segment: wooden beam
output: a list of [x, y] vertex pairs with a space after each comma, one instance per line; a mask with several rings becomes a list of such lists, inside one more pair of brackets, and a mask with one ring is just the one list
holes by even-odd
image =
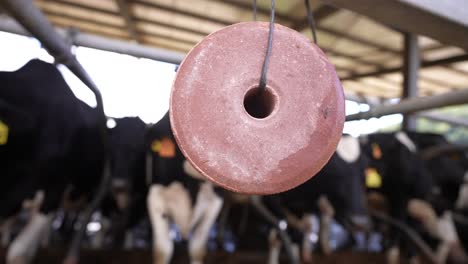
[[119, 14], [110, 14], [108, 13], [90, 9], [85, 7], [79, 7], [60, 2], [52, 1], [37, 0], [35, 3], [42, 11], [47, 11], [51, 12], [60, 13], [64, 15], [69, 15], [78, 16], [85, 20], [94, 21], [99, 21], [105, 23], [111, 23], [117, 26], [124, 26], [125, 22]]
[[319, 25], [317, 25], [317, 29], [324, 32], [339, 38], [344, 38], [353, 42], [363, 45], [378, 49], [378, 50], [392, 53], [396, 55], [400, 55], [401, 51], [387, 47], [365, 39], [364, 38], [353, 35], [333, 29], [324, 27]]
[[[64, 16], [63, 14], [51, 12], [46, 11], [45, 13], [50, 21], [59, 26], [66, 27], [75, 27], [89, 33], [100, 33], [110, 37], [117, 37], [123, 39], [128, 39], [129, 37], [124, 29], [109, 23], [106, 23], [98, 21], [93, 21], [85, 20], [81, 17], [69, 15]], [[187, 51], [187, 46], [193, 47], [196, 43], [196, 42], [178, 38], [172, 35], [157, 33], [153, 32], [149, 30], [144, 30], [137, 27], [137, 33], [143, 34], [140, 38], [141, 43], [149, 41], [146, 40], [151, 39], [153, 46], [156, 38], [163, 39], [184, 45], [184, 49], [177, 48], [174, 50], [181, 51]], [[170, 48], [167, 44], [160, 47]]]
[[153, 23], [138, 22], [136, 25], [137, 29], [140, 33], [153, 33], [157, 35], [165, 36], [170, 37], [174, 37], [182, 41], [190, 43], [193, 45], [197, 43], [203, 39], [205, 35], [195, 34], [191, 33], [184, 30], [180, 30], [168, 27], [157, 25]]
[[46, 13], [49, 21], [54, 24], [61, 27], [68, 27], [66, 28], [72, 27], [77, 28], [82, 31], [96, 34], [100, 34], [106, 36], [121, 39], [128, 39], [128, 35], [126, 31], [120, 28], [113, 26], [99, 24], [93, 23], [86, 21], [58, 15], [58, 16]]
[[[101, 12], [106, 14], [115, 15], [119, 15], [119, 14], [115, 9], [115, 11], [110, 7], [104, 8], [94, 7], [95, 1], [93, 1], [93, 5], [81, 3], [80, 1], [60, 0], [48, 0], [44, 2], [53, 3], [58, 3], [66, 5], [77, 8], [90, 10], [96, 12]], [[37, 0], [34, 2], [38, 3], [42, 1], [41, 0]]]
[[112, 23], [110, 23], [106, 21], [101, 21], [83, 18], [83, 17], [73, 14], [64, 14], [59, 12], [44, 10], [41, 11], [49, 18], [61, 18], [66, 19], [72, 21], [76, 21], [77, 25], [81, 22], [89, 24], [93, 24], [97, 27], [110, 28], [117, 29], [123, 31], [124, 31], [124, 29]]
[[398, 29], [404, 32], [409, 32], [427, 36], [446, 44], [457, 46], [468, 50], [468, 10], [466, 0], [435, 1], [431, 0], [355, 0], [351, 1], [347, 0], [323, 0], [327, 3], [342, 8], [351, 10], [369, 17], [374, 20]]
[[135, 19], [135, 22], [138, 24], [140, 22], [152, 24], [159, 26], [163, 26], [168, 28], [171, 29], [171, 28], [177, 30], [184, 31], [188, 33], [196, 34], [204, 36], [208, 35], [207, 34], [205, 31], [187, 28], [175, 25], [169, 24], [171, 23], [166, 23], [158, 21], [156, 21], [141, 17], [139, 17]]
[[[328, 5], [322, 5], [315, 11], [313, 13], [314, 18], [317, 25], [320, 21], [325, 19], [339, 11], [340, 10], [336, 8]], [[309, 25], [308, 22], [307, 16], [305, 17], [299, 21], [296, 22], [290, 27], [297, 31], [301, 31]]]
[[137, 32], [135, 22], [130, 12], [130, 8], [129, 5], [128, 0], [115, 0], [119, 8], [119, 11], [121, 15], [124, 19], [125, 21], [125, 25], [129, 34], [131, 38], [138, 42], [142, 42]]
[[193, 47], [193, 45], [184, 43], [177, 41], [172, 40], [165, 38], [154, 36], [149, 36], [143, 35], [141, 40], [145, 43], [158, 47], [176, 51], [180, 51], [186, 53]]
[[218, 23], [188, 14], [181, 13], [176, 11], [171, 11], [170, 9], [158, 8], [151, 7], [151, 5], [143, 4], [138, 3], [140, 2], [132, 2], [132, 14], [138, 19], [144, 19], [163, 23], [193, 30], [204, 32], [204, 36], [218, 30], [228, 25], [224, 23]]
[[216, 24], [228, 25], [232, 23], [232, 22], [225, 20], [227, 19], [222, 19], [204, 16], [205, 15], [196, 14], [187, 10], [183, 10], [164, 5], [156, 3], [156, 2], [149, 1], [135, 0], [134, 3], [144, 7], [146, 8], [157, 9], [169, 12], [178, 14], [195, 18], [208, 21], [209, 22], [218, 23]]
[[[457, 56], [436, 60], [428, 61], [422, 61], [421, 64], [421, 68], [423, 68], [441, 65], [450, 64], [458, 62], [467, 61], [468, 59], [468, 54], [465, 54]], [[341, 79], [344, 80], [353, 80], [366, 77], [375, 76], [399, 72], [402, 70], [402, 67], [390, 67], [392, 68], [388, 68], [372, 72], [365, 73], [352, 75], [348, 77]]]

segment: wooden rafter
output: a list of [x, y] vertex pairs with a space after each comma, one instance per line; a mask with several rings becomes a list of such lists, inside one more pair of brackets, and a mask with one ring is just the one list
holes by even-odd
[[[230, 24], [242, 21], [250, 21], [252, 17], [252, 7], [250, 1], [230, 0], [197, 0], [191, 1], [179, 0], [34, 0], [49, 17], [54, 24], [65, 27], [77, 27], [83, 31], [120, 39], [134, 39], [143, 44], [185, 52], [208, 34]], [[393, 97], [402, 90], [388, 88], [401, 86], [401, 80], [388, 78], [401, 72], [401, 62], [396, 60], [402, 53], [397, 42], [398, 38], [390, 37], [391, 43], [372, 39], [372, 32], [392, 32], [379, 28], [387, 26], [374, 22], [368, 34], [358, 34], [367, 24], [362, 22], [349, 32], [342, 26], [335, 24], [335, 19], [323, 20], [335, 14], [339, 17], [351, 18], [354, 14], [321, 3], [314, 11], [319, 37], [320, 47], [329, 55], [331, 60], [337, 62], [336, 69], [344, 83], [350, 80], [360, 80], [352, 83], [352, 89], [359, 93], [373, 94], [385, 97]], [[459, 61], [468, 61], [468, 54], [450, 53], [437, 49], [449, 49], [446, 45], [428, 40], [422, 47], [422, 54], [429, 55], [422, 63], [422, 68], [441, 63], [440, 68], [459, 73], [463, 70], [454, 70], [452, 63]], [[277, 21], [305, 34], [309, 33], [306, 28], [308, 24], [302, 1], [293, 1], [275, 14]], [[421, 94], [437, 93], [458, 88], [446, 80], [427, 75], [420, 75]], [[260, 20], [266, 20], [270, 13], [268, 6], [258, 6], [257, 13]], [[378, 76], [380, 84], [367, 77]], [[334, 41], [340, 45], [333, 46]]]
[[[421, 62], [421, 68], [429, 67], [434, 66], [454, 63], [468, 60], [468, 54], [464, 54], [462, 55], [456, 56], [448, 58], [440, 59], [441, 60], [425, 61]], [[352, 75], [344, 79], [345, 80], [352, 80], [371, 76], [375, 76], [387, 74], [391, 73], [400, 72], [402, 71], [402, 67], [390, 67], [392, 68], [387, 68], [380, 70], [377, 71], [364, 73], [360, 74]]]

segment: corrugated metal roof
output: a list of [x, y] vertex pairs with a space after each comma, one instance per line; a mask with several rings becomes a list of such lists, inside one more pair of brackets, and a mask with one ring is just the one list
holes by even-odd
[[[138, 42], [143, 45], [158, 47], [176, 51], [187, 52], [205, 36], [223, 27], [234, 23], [252, 20], [252, 0], [75, 0], [34, 0], [54, 25], [61, 27], [74, 27], [82, 31], [112, 38]], [[400, 32], [355, 13], [325, 5], [312, 1], [314, 13], [317, 23], [319, 45], [327, 54], [335, 66], [347, 93], [385, 99], [399, 97], [402, 92], [402, 61], [403, 37]], [[468, 53], [460, 48], [445, 45], [422, 35], [419, 40], [423, 60], [419, 83], [421, 96], [438, 94], [458, 89], [468, 88]], [[303, 0], [277, 0], [277, 22], [292, 28], [311, 38], [311, 34], [307, 22]], [[258, 19], [264, 21], [269, 19], [269, 0], [258, 0]], [[444, 63], [436, 66], [438, 61]]]

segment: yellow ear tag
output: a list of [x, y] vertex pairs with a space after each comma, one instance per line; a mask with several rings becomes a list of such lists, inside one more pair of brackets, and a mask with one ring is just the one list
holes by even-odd
[[382, 158], [382, 152], [380, 146], [376, 143], [372, 143], [372, 155], [374, 159], [379, 160]]
[[9, 128], [6, 124], [1, 121], [0, 122], [0, 145], [5, 145], [8, 141]]
[[381, 176], [377, 171], [376, 169], [372, 168], [367, 168], [365, 171], [365, 176], [366, 186], [369, 188], [380, 188], [382, 185], [382, 180]]
[[151, 150], [155, 153], [159, 153], [159, 152], [161, 148], [161, 141], [157, 140], [153, 140], [155, 141], [152, 141], [151, 146]]

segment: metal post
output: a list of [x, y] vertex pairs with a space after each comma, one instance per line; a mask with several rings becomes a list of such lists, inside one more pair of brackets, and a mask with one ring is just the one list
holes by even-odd
[[433, 121], [442, 122], [449, 124], [449, 125], [461, 127], [468, 128], [468, 120], [459, 117], [449, 116], [434, 112], [425, 112], [417, 114], [418, 118], [425, 118]]
[[[404, 33], [404, 62], [403, 68], [404, 82], [402, 98], [413, 98], [418, 96], [418, 74], [420, 66], [420, 55], [418, 43], [418, 37], [416, 34], [408, 33]], [[410, 131], [416, 131], [416, 118], [409, 114], [405, 114], [403, 121], [403, 130]]]
[[368, 111], [350, 115], [346, 116], [346, 121], [350, 121], [362, 119], [369, 119], [375, 117], [379, 117], [387, 115], [401, 113], [401, 114], [412, 113], [448, 106], [466, 104], [468, 103], [468, 89], [461, 89], [461, 90], [453, 92], [446, 93], [429, 97], [421, 97], [403, 100], [397, 104], [389, 104], [378, 106], [372, 108]]

